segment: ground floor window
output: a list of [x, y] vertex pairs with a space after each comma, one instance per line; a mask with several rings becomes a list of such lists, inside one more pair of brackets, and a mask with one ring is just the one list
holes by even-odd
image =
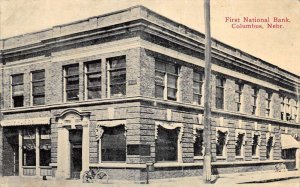
[[236, 156], [243, 156], [243, 143], [245, 134], [238, 134], [236, 142]]
[[236, 133], [235, 140], [236, 138], [235, 150], [236, 156], [244, 156], [244, 148], [245, 144], [246, 134], [245, 130], [237, 129], [236, 128]]
[[260, 138], [259, 134], [253, 134], [252, 139], [252, 155], [253, 157], [257, 157], [259, 154], [259, 142]]
[[124, 162], [126, 161], [126, 142], [125, 129], [124, 125], [117, 125], [119, 126], [111, 127], [101, 127], [103, 128], [103, 132], [101, 140], [101, 157], [102, 161]]
[[156, 161], [162, 161], [160, 162], [167, 161], [177, 161], [178, 157], [178, 128], [172, 129], [166, 129], [160, 126], [158, 128], [156, 143]]
[[266, 145], [266, 158], [268, 159], [272, 159], [274, 141], [273, 136], [271, 136], [266, 139], [267, 140]]
[[216, 145], [216, 155], [219, 156], [226, 156], [226, 147], [227, 137], [228, 131], [222, 130], [217, 130]]
[[36, 135], [35, 128], [25, 128], [27, 129], [23, 129], [22, 133], [23, 141], [22, 139], [23, 157], [23, 166], [35, 166], [36, 164]]
[[203, 156], [204, 154], [203, 139], [203, 129], [195, 129], [196, 132], [195, 133], [194, 148], [194, 156]]
[[40, 166], [49, 166], [51, 161], [51, 147], [50, 130], [50, 126], [43, 126], [39, 128], [40, 132]]
[[296, 157], [296, 148], [291, 148], [293, 149], [283, 149], [282, 152], [282, 159], [295, 159]]

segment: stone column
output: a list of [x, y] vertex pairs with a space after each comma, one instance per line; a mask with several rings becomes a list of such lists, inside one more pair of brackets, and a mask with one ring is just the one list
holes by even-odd
[[62, 127], [58, 127], [58, 137], [57, 158], [57, 172], [56, 174], [57, 178], [65, 179], [70, 177], [70, 148], [69, 137], [69, 133], [67, 129]]
[[83, 119], [83, 123], [82, 128], [83, 128], [82, 141], [82, 169], [80, 177], [82, 177], [83, 172], [88, 171], [89, 169], [89, 120], [86, 118]]
[[23, 176], [23, 167], [22, 169], [23, 163], [23, 154], [22, 145], [23, 147], [22, 142], [22, 129], [19, 129], [19, 176]]
[[37, 126], [35, 130], [36, 130], [36, 176], [40, 176], [40, 138], [39, 129]]

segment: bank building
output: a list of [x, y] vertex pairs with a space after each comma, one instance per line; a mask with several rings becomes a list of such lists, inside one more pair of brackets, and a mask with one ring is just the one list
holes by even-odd
[[[40, 177], [44, 176], [62, 179], [79, 178], [83, 171], [100, 169], [108, 174], [111, 179], [138, 181], [144, 180], [146, 175], [146, 163], [154, 162], [154, 171], [149, 173], [150, 179], [201, 176], [203, 171], [203, 111], [204, 53], [204, 34], [160, 15], [142, 6], [136, 6], [130, 8], [62, 25], [55, 26], [49, 29], [0, 40], [1, 92], [0, 157], [0, 176]], [[300, 77], [215, 39], [212, 39], [212, 107], [211, 128], [212, 164], [213, 174], [223, 174], [235, 172], [249, 172], [273, 170], [276, 165], [281, 164], [288, 170], [299, 169], [300, 112], [299, 107], [299, 99]]]

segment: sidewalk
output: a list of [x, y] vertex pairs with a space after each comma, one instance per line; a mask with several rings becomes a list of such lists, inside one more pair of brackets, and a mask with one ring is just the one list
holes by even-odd
[[[220, 175], [216, 181], [212, 184], [204, 184], [201, 176], [195, 177], [176, 178], [166, 179], [162, 179], [150, 180], [150, 184], [138, 184], [132, 181], [109, 180], [109, 184], [93, 183], [82, 183], [82, 180], [63, 180], [49, 179], [44, 181], [39, 178], [32, 178], [10, 177], [6, 177], [0, 178], [0, 187], [50, 187], [54, 186], [56, 187], [61, 186], [84, 187], [97, 187], [101, 186], [108, 187], [121, 187], [128, 186], [137, 187], [141, 186], [150, 187], [178, 187], [187, 186], [191, 187], [210, 186], [241, 186], [258, 186], [256, 185], [272, 186], [274, 187], [274, 183], [265, 183], [280, 180], [284, 180], [296, 178], [300, 178], [300, 171], [273, 172], [275, 171], [264, 171], [266, 172], [236, 173], [232, 174]], [[299, 186], [300, 186], [300, 180], [295, 179], [297, 182], [290, 186]]]
[[[231, 174], [221, 175], [219, 179], [218, 178], [217, 183], [229, 183], [238, 184], [257, 183], [264, 183], [268, 182], [284, 180], [296, 178], [300, 178], [300, 172], [300, 171], [296, 170], [294, 171], [275, 172], [273, 171], [255, 172], [243, 173]], [[300, 179], [299, 180], [299, 187], [300, 185]]]

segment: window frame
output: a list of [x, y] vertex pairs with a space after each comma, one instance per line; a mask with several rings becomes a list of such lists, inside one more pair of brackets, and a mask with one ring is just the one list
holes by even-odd
[[[199, 70], [193, 69], [193, 104], [203, 106], [203, 97], [204, 81], [204, 70]], [[199, 88], [200, 92], [198, 93], [194, 91], [194, 86], [195, 82], [197, 84], [199, 84]], [[195, 75], [195, 73], [200, 75], [200, 79], [199, 81], [194, 79]], [[194, 98], [195, 96], [199, 97], [198, 102], [195, 102]]]
[[[228, 142], [229, 132], [228, 128], [221, 127], [217, 127], [216, 130], [216, 157], [220, 159], [226, 159], [227, 157], [227, 146]], [[222, 150], [222, 155], [219, 155], [217, 154], [218, 150], [217, 151], [218, 147], [218, 142], [219, 134], [218, 134], [219, 132], [224, 134], [224, 142]]]
[[[204, 126], [196, 125], [195, 124], [193, 128], [194, 132], [193, 146], [194, 150], [194, 159], [203, 159], [205, 153], [204, 140]], [[200, 155], [196, 155], [195, 152], [196, 146], [202, 147], [201, 148], [201, 153]], [[199, 138], [199, 136], [203, 138], [202, 139], [200, 146], [198, 143], [197, 138]]]
[[272, 110], [272, 107], [273, 93], [272, 93], [269, 91], [267, 91], [265, 95], [265, 104], [266, 102], [265, 111], [265, 117], [271, 118], [272, 116], [272, 112], [271, 114]]
[[[11, 100], [11, 104], [12, 108], [17, 108], [26, 106], [25, 105], [24, 89], [24, 73], [17, 73], [19, 74], [14, 74], [10, 76], [10, 84], [11, 94], [10, 92], [11, 98], [10, 96]], [[15, 106], [15, 101], [14, 97], [23, 97], [23, 101], [22, 106]], [[22, 85], [23, 90], [21, 94], [14, 94], [14, 86], [19, 86]], [[13, 77], [15, 77], [16, 76], [22, 76], [22, 82], [18, 83], [13, 83]]]
[[[226, 79], [224, 77], [220, 76], [216, 76], [216, 93], [215, 100], [216, 104], [215, 102], [215, 107], [216, 109], [220, 109], [224, 110], [225, 108], [225, 87]], [[219, 98], [217, 92], [218, 94], [218, 90], [222, 91], [222, 98]], [[218, 100], [222, 101], [221, 104], [223, 106], [219, 107], [218, 104]], [[219, 85], [218, 86], [218, 81], [219, 79], [221, 84]]]
[[[33, 71], [31, 73], [31, 88], [30, 92], [31, 100], [30, 98], [31, 106], [45, 105], [46, 104], [45, 101], [46, 103], [45, 90], [46, 87], [45, 82], [46, 84], [45, 79], [45, 70], [43, 69], [39, 70]], [[44, 92], [42, 93], [34, 94], [34, 83], [41, 83], [39, 82], [43, 82]], [[37, 80], [33, 80], [33, 74], [35, 73], [39, 73], [42, 72], [44, 73], [44, 78], [42, 79]], [[34, 97], [36, 96], [42, 96], [44, 97], [43, 102], [43, 104], [35, 104], [34, 101]]]
[[[244, 158], [245, 156], [245, 148], [246, 136], [246, 132], [245, 130], [237, 129], [236, 128], [235, 134], [236, 132], [235, 136], [235, 157], [238, 158]], [[239, 148], [239, 152], [240, 154], [238, 155], [236, 154], [237, 152], [237, 148]], [[237, 142], [238, 143], [239, 140], [240, 142], [240, 147], [236, 147], [238, 146]], [[241, 139], [242, 138], [241, 140], [238, 139], [240, 138], [239, 135], [242, 135]]]
[[[106, 59], [107, 71], [107, 97], [110, 98], [114, 98], [125, 97], [127, 94], [127, 60], [125, 55], [123, 55], [121, 56], [108, 58]], [[114, 84], [111, 83], [111, 72], [115, 71], [113, 72], [120, 71], [125, 71], [125, 81], [120, 83]], [[125, 94], [119, 95], [116, 94], [112, 95], [111, 90], [112, 90], [111, 87], [113, 85], [124, 85], [125, 91], [124, 89]], [[111, 68], [111, 64], [113, 60], [121, 60], [119, 59], [124, 59], [125, 62], [125, 66], [123, 67], [115, 68]]]
[[[179, 101], [179, 85], [180, 79], [179, 81], [180, 75], [180, 66], [176, 63], [169, 62], [165, 62], [161, 60], [155, 60], [155, 98], [159, 98], [164, 100], [175, 101]], [[157, 84], [156, 79], [156, 73], [160, 73], [163, 74], [163, 85]], [[169, 86], [168, 81], [169, 79], [167, 78], [172, 77], [172, 76], [176, 78], [176, 87], [174, 88]], [[163, 96], [162, 98], [157, 96], [156, 93], [157, 86], [162, 87], [163, 89]], [[169, 98], [169, 97], [168, 93], [169, 89], [175, 90], [176, 91], [175, 98]], [[175, 73], [168, 72], [167, 68], [168, 64], [170, 66], [174, 66], [175, 70]], [[157, 68], [157, 63], [160, 63], [164, 65], [164, 70], [161, 70]]]
[[[85, 97], [84, 95], [85, 100], [101, 99], [102, 97], [102, 67], [102, 63], [101, 59], [98, 60], [88, 61], [84, 63], [84, 72], [85, 78], [84, 76], [85, 90], [84, 88]], [[100, 82], [99, 86], [90, 86], [89, 87], [88, 82], [90, 78], [89, 76], [92, 75], [97, 75], [98, 73], [100, 81]], [[100, 90], [100, 97], [93, 98], [89, 98], [89, 89], [93, 89], [95, 88]], [[99, 63], [100, 65], [100, 70], [98, 71], [89, 71], [88, 68], [88, 64]]]
[[[64, 89], [64, 102], [75, 102], [80, 100], [79, 96], [80, 92], [80, 67], [79, 63], [73, 63], [75, 64], [70, 64], [63, 66]], [[73, 77], [77, 77], [78, 81], [78, 88], [74, 89], [67, 89], [67, 82], [68, 78], [75, 78]], [[78, 66], [76, 67], [78, 67], [78, 73], [77, 73], [73, 75], [67, 75], [67, 68], [74, 67]], [[68, 99], [68, 91], [75, 91], [73, 90], [78, 90], [78, 94], [77, 97], [74, 97], [70, 99]]]
[[[242, 112], [242, 107], [243, 91], [244, 85], [241, 83], [235, 82], [235, 96], [236, 110], [238, 112]], [[238, 96], [238, 99], [239, 101], [236, 100], [237, 98], [236, 96]]]
[[[252, 131], [252, 137], [251, 152], [252, 158], [259, 158], [260, 154], [260, 147], [261, 135], [259, 131]], [[257, 137], [257, 142], [258, 143], [254, 144], [254, 138]], [[253, 146], [255, 146], [255, 154], [253, 154]]]
[[251, 96], [252, 96], [253, 102], [251, 114], [253, 115], [257, 115], [258, 106], [258, 102], [259, 88], [255, 87], [252, 87], [253, 93]]

